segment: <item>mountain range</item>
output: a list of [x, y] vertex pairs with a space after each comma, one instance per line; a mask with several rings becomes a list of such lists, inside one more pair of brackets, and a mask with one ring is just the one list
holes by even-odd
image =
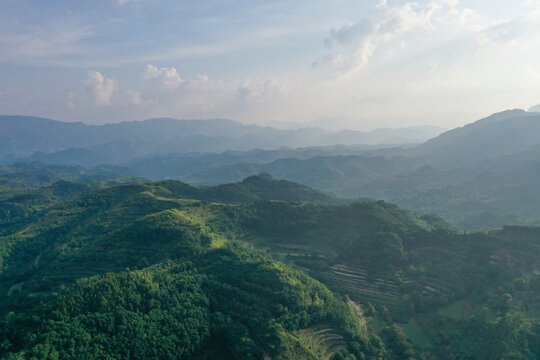
[[[13, 162], [24, 150], [25, 140], [39, 135], [22, 127], [9, 135], [12, 147], [2, 144], [8, 164], [0, 166], [0, 295], [0, 359], [34, 358], [39, 359], [103, 358], [134, 359], [159, 358], [194, 359], [406, 360], [537, 359], [540, 355], [540, 290], [539, 233], [540, 203], [540, 114], [511, 109], [443, 134], [420, 145], [380, 147], [339, 145], [292, 148], [233, 150], [221, 152], [153, 152], [164, 144], [183, 140], [170, 135], [161, 143], [160, 127], [143, 142], [143, 133], [131, 129], [116, 140], [98, 138], [94, 128], [85, 136], [85, 125], [74, 125], [86, 147], [71, 147], [48, 153], [35, 151], [24, 161]], [[57, 135], [71, 132], [65, 129], [41, 138], [40, 148], [73, 145]], [[151, 133], [151, 122], [136, 125]], [[35, 119], [35, 129], [46, 125]], [[223, 128], [238, 125], [225, 121]]]
[[536, 204], [540, 199], [540, 160], [540, 113], [514, 109], [491, 115], [466, 126], [447, 131], [419, 145], [395, 146], [345, 145], [349, 143], [361, 143], [366, 134], [358, 132], [343, 132], [333, 133], [318, 129], [283, 130], [243, 125], [228, 120], [184, 121], [161, 119], [97, 126], [90, 126], [79, 123], [63, 123], [45, 119], [18, 117], [0, 117], [2, 154], [5, 164], [21, 160], [29, 163], [93, 167], [105, 164], [124, 177], [158, 179], [178, 179], [191, 184], [214, 185], [240, 181], [247, 177], [261, 173], [307, 185], [345, 199], [370, 198], [389, 201], [421, 214], [435, 213], [466, 229], [482, 229], [511, 224], [534, 224], [540, 219]]
[[97, 165], [103, 163], [115, 163], [145, 157], [175, 153], [241, 151], [256, 149], [278, 149], [284, 147], [293, 148], [342, 144], [347, 145], [364, 145], [367, 149], [371, 146], [408, 143], [426, 140], [442, 130], [435, 127], [420, 131], [412, 129], [386, 129], [369, 133], [347, 130], [332, 132], [316, 128], [305, 128], [294, 130], [284, 130], [254, 125], [244, 125], [227, 119], [203, 120], [180, 120], [165, 118], [101, 125], [88, 125], [78, 122], [69, 123], [34, 117], [0, 115], [0, 158], [4, 163], [16, 160], [39, 161], [54, 163], [89, 165]]

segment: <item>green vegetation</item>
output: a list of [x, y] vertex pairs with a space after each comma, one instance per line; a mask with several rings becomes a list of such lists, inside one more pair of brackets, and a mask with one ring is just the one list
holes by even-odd
[[[436, 216], [418, 217], [387, 202], [371, 201], [338, 206], [339, 201], [295, 184], [260, 176], [235, 184], [213, 187], [193, 187], [173, 180], [94, 189], [86, 187], [70, 192], [76, 184], [62, 183], [55, 198], [50, 187], [25, 191], [53, 200], [46, 202], [12, 200], [10, 204], [24, 204], [30, 212], [17, 216], [1, 215], [0, 254], [0, 358], [11, 359], [145, 359], [149, 358], [232, 359], [405, 359], [537, 359], [540, 355], [540, 228], [509, 226], [496, 231], [462, 234]], [[13, 199], [21, 190], [3, 190], [4, 199]]]
[[[364, 358], [385, 357], [385, 347], [379, 337], [366, 328], [358, 315], [346, 302], [306, 275], [280, 264], [237, 240], [235, 219], [248, 210], [242, 206], [210, 203], [176, 197], [187, 188], [176, 181], [150, 184], [140, 184], [90, 191], [77, 198], [38, 212], [35, 216], [14, 221], [1, 239], [0, 292], [7, 295], [2, 300], [0, 335], [2, 358], [70, 359], [75, 358], [99, 359], [104, 358], [130, 359], [165, 358], [227, 358], [258, 359], [267, 355], [277, 359], [316, 358], [295, 333], [320, 324], [331, 324], [343, 342], [339, 353]], [[209, 196], [204, 192], [194, 189], [194, 195]]]
[[28, 189], [26, 188], [37, 188], [52, 185], [57, 182], [62, 181], [86, 183], [90, 186], [94, 187], [98, 187], [118, 185], [141, 181], [141, 178], [130, 176], [126, 168], [104, 165], [88, 168], [80, 166], [56, 165], [47, 165], [37, 162], [26, 163], [20, 162], [7, 166], [0, 166], [0, 187]]
[[[142, 181], [133, 175], [155, 180], [174, 179], [197, 185], [215, 185], [235, 182], [260, 173], [267, 173], [277, 178], [297, 182], [340, 197], [356, 199], [376, 199], [390, 202], [421, 215], [436, 214], [466, 231], [500, 228], [504, 225], [540, 225], [540, 211], [537, 205], [540, 201], [538, 162], [540, 154], [540, 123], [538, 114], [515, 109], [498, 113], [459, 128], [448, 131], [418, 146], [382, 148], [365, 144], [381, 144], [392, 139], [391, 132], [406, 134], [402, 130], [378, 130], [369, 134], [352, 131], [341, 131], [334, 134], [318, 129], [280, 130], [239, 124], [228, 120], [184, 121], [161, 119], [89, 127], [81, 123], [64, 123], [46, 119], [20, 116], [0, 116], [3, 140], [0, 144], [0, 163], [13, 165], [0, 167], [0, 192], [8, 188], [44, 187], [59, 181], [98, 183], [89, 185], [95, 188], [108, 179], [117, 179], [110, 185]], [[345, 203], [323, 196], [293, 190], [295, 201], [323, 203]], [[239, 201], [245, 190], [256, 196], [256, 186], [234, 184], [242, 189], [230, 192], [228, 202]], [[272, 200], [291, 200], [291, 194], [273, 193]], [[232, 189], [215, 189], [223, 194]], [[121, 164], [122, 167], [98, 164]], [[79, 165], [96, 166], [85, 169]], [[368, 140], [374, 136], [381, 141]], [[420, 130], [407, 129], [413, 133]]]

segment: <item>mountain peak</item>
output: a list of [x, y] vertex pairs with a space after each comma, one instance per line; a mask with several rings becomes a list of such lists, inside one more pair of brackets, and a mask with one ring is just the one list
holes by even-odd
[[532, 112], [536, 113], [540, 112], [540, 104], [538, 104], [533, 106], [528, 109], [528, 112]]
[[540, 114], [527, 112], [521, 109], [513, 109], [496, 113], [460, 128], [448, 131], [416, 148], [413, 153], [429, 160], [428, 164], [436, 164], [451, 167], [469, 165], [483, 159], [493, 158], [502, 155], [526, 150], [539, 142], [538, 134], [540, 130]]

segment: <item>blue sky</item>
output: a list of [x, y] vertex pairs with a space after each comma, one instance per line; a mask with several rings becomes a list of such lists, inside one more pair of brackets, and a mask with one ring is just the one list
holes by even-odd
[[274, 124], [281, 122], [305, 122], [326, 116], [353, 128], [364, 129], [429, 124], [450, 128], [506, 108], [526, 108], [540, 102], [540, 2], [531, 0], [503, 1], [470, 0], [392, 1], [313, 0], [263, 1], [220, 0], [202, 1], [134, 0], [54, 1], [0, 0], [0, 113], [36, 115], [67, 121], [82, 121], [95, 124], [164, 116], [180, 118], [229, 118], [247, 123]]

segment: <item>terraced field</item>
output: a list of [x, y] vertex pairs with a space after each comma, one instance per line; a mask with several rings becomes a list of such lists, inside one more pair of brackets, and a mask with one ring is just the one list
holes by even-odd
[[346, 343], [343, 337], [337, 333], [334, 329], [326, 325], [319, 325], [319, 326], [299, 331], [299, 337], [304, 344], [321, 360], [326, 360], [330, 359], [332, 355], [341, 350], [345, 350], [347, 347]]
[[[369, 302], [380, 307], [386, 307], [390, 313], [397, 321], [407, 319], [412, 313], [410, 295], [406, 286], [414, 281], [404, 276], [400, 282], [393, 278], [383, 275], [378, 275], [371, 278], [364, 269], [358, 267], [342, 264], [337, 264], [330, 267], [328, 277], [335, 287], [346, 293], [356, 302], [365, 304]], [[422, 294], [424, 295], [435, 294], [439, 296], [442, 295], [450, 301], [454, 299], [459, 289], [452, 285], [447, 283], [432, 275], [427, 275], [421, 280]]]
[[379, 276], [372, 278], [369, 277], [367, 272], [363, 269], [342, 264], [335, 264], [330, 269], [329, 276], [336, 286], [342, 289], [355, 301], [361, 303], [366, 303], [370, 302], [377, 305], [386, 307], [394, 315], [406, 315], [409, 309], [404, 296], [402, 295], [400, 287], [397, 281], [384, 276]]
[[[379, 307], [386, 307], [397, 322], [401, 320], [406, 322], [412, 313], [410, 298], [410, 292], [407, 285], [412, 284], [413, 280], [407, 277], [402, 277], [400, 281], [388, 275], [369, 276], [368, 272], [360, 267], [347, 264], [333, 264], [326, 272], [326, 283], [333, 288], [349, 295], [352, 300], [361, 304], [371, 303]], [[302, 257], [307, 256], [328, 260], [336, 259], [335, 254], [329, 253], [325, 255], [306, 245], [286, 244], [273, 245], [269, 252], [274, 260], [280, 261], [305, 271], [309, 272], [309, 269], [299, 265], [296, 260]], [[434, 274], [425, 274], [421, 280], [417, 279], [416, 283], [421, 282], [421, 291], [424, 296], [431, 294], [447, 298], [450, 302], [454, 300], [460, 289], [452, 284], [441, 280], [441, 277]], [[447, 256], [464, 256], [460, 254], [443, 254]], [[421, 249], [425, 252], [430, 252], [432, 249]]]
[[[448, 273], [441, 274], [428, 272], [413, 279], [403, 275], [399, 280], [391, 275], [380, 274], [373, 276], [365, 269], [355, 264], [345, 263], [337, 263], [325, 269], [319, 268], [315, 270], [307, 264], [315, 262], [320, 259], [321, 266], [335, 262], [338, 258], [337, 254], [327, 250], [310, 245], [279, 242], [272, 244], [266, 248], [274, 260], [280, 261], [296, 268], [313, 274], [312, 271], [322, 271], [322, 281], [328, 286], [342, 293], [349, 295], [352, 300], [360, 304], [372, 303], [376, 308], [387, 308], [393, 320], [399, 323], [406, 323], [419, 311], [423, 312], [430, 309], [430, 301], [444, 301], [449, 304], [465, 296], [458, 280], [454, 281]], [[427, 246], [416, 249], [418, 256], [425, 258], [432, 258], [439, 262], [448, 262], [450, 258], [452, 262], [460, 263], [466, 259], [467, 251], [459, 246], [450, 249]], [[420, 296], [425, 299], [424, 308], [416, 309], [412, 300], [416, 296]]]

